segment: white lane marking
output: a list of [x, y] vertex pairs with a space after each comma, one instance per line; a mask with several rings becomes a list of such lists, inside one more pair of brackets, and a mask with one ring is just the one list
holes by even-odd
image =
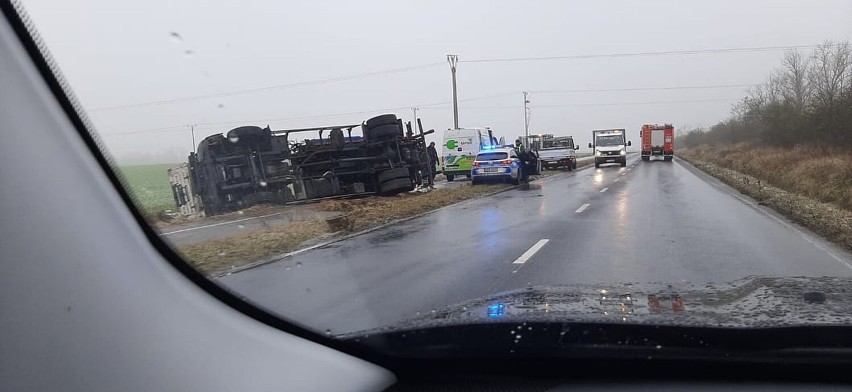
[[621, 179], [617, 178], [612, 182], [617, 182]]
[[619, 173], [621, 174], [619, 175], [623, 176], [627, 174], [626, 172]]
[[584, 210], [590, 206], [590, 203], [585, 203], [574, 212], [576, 213], [580, 213], [584, 211]]
[[602, 189], [601, 188], [600, 193], [603, 193], [607, 191], [609, 189], [606, 187]]
[[533, 256], [545, 245], [549, 242], [549, 239], [541, 239], [518, 258], [512, 264], [523, 264], [527, 261]]
[[169, 232], [161, 233], [159, 234], [164, 236], [178, 233], [196, 230], [225, 225], [256, 219], [260, 219], [277, 215], [283, 214], [285, 212], [280, 212], [254, 217], [245, 218], [231, 221], [223, 222], [201, 226], [184, 229]]

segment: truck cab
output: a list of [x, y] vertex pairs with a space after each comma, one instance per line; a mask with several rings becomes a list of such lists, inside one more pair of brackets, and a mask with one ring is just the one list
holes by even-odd
[[607, 130], [594, 130], [592, 138], [593, 142], [588, 144], [593, 150], [595, 162], [595, 167], [599, 168], [601, 164], [612, 163], [619, 163], [622, 167], [626, 166], [627, 157], [626, 147], [631, 146], [631, 142], [626, 140], [626, 134], [625, 129], [611, 129]]
[[453, 181], [456, 176], [462, 175], [470, 177], [475, 158], [481, 150], [495, 148], [499, 145], [498, 140], [494, 137], [490, 128], [485, 127], [483, 128], [471, 128], [449, 129], [445, 131], [443, 139], [441, 161], [442, 170], [448, 181]]
[[674, 128], [672, 124], [666, 124], [662, 125], [656, 124], [644, 124], [640, 133], [642, 142], [641, 157], [642, 161], [650, 161], [652, 157], [661, 157], [666, 161], [672, 161], [674, 144]]

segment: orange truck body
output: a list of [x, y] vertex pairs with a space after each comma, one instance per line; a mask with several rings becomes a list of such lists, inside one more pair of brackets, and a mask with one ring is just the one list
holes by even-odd
[[671, 161], [673, 157], [674, 147], [674, 128], [672, 124], [666, 124], [662, 125], [656, 124], [646, 124], [642, 126], [641, 135], [641, 159], [648, 162], [652, 156], [660, 156], [666, 161]]

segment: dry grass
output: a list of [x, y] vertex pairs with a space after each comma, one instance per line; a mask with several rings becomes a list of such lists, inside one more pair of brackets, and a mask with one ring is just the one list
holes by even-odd
[[275, 254], [284, 253], [294, 250], [307, 241], [320, 237], [327, 232], [327, 226], [325, 222], [318, 220], [295, 222], [288, 225], [259, 230], [178, 247], [179, 253], [197, 269], [208, 275], [216, 275], [234, 268], [239, 267]]
[[349, 230], [362, 230], [401, 219], [410, 217], [463, 201], [508, 188], [511, 185], [501, 184], [486, 184], [474, 186], [466, 184], [458, 187], [439, 189], [426, 193], [405, 193], [390, 197], [373, 197], [360, 199], [342, 200], [328, 200], [320, 202], [319, 209], [326, 211], [335, 211], [345, 214]]
[[[760, 157], [758, 152], [765, 149], [751, 149], [747, 146], [739, 145], [713, 151], [720, 148], [707, 148], [680, 150], [678, 156], [756, 200], [815, 232], [847, 248], [852, 250], [852, 212], [849, 208], [850, 180], [852, 159], [839, 157], [837, 153], [799, 158], [800, 169], [784, 170], [783, 166], [774, 169], [785, 173], [775, 173], [769, 169], [780, 160], [791, 159], [801, 154], [797, 152], [768, 150], [768, 157]], [[734, 149], [740, 149], [741, 156], [752, 157], [753, 162], [743, 162]], [[780, 183], [785, 184], [786, 188], [770, 185], [767, 176]], [[819, 183], [820, 187], [832, 188], [823, 190], [811, 189]], [[799, 176], [800, 183], [792, 182], [792, 178]], [[745, 171], [762, 174], [762, 176], [751, 175]], [[845, 199], [837, 196], [846, 194]], [[837, 170], [847, 170], [839, 174]]]
[[248, 232], [189, 245], [181, 246], [176, 250], [197, 269], [210, 277], [280, 254], [296, 250], [322, 237], [332, 235], [342, 228], [342, 232], [348, 232], [364, 230], [401, 219], [407, 218], [466, 200], [509, 188], [507, 184], [480, 185], [474, 186], [465, 184], [457, 187], [436, 190], [426, 193], [405, 193], [390, 197], [373, 197], [345, 200], [324, 200], [317, 205], [319, 210], [342, 212], [343, 218], [333, 221], [317, 220], [291, 223], [287, 225]]
[[686, 158], [714, 164], [752, 176], [772, 186], [826, 203], [831, 203], [843, 209], [852, 210], [852, 151], [847, 150], [812, 147], [804, 147], [789, 149], [766, 147], [757, 147], [747, 144], [715, 147], [705, 146], [679, 151], [678, 155]]

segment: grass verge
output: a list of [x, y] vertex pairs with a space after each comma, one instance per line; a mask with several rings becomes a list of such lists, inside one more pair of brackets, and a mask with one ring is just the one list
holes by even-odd
[[[849, 200], [837, 200], [841, 203], [828, 202], [815, 199], [813, 191], [794, 184], [789, 184], [787, 190], [770, 183], [767, 177], [776, 178], [785, 178], [790, 175], [781, 174], [769, 175], [766, 168], [772, 166], [765, 163], [784, 157], [789, 153], [775, 152], [772, 158], [759, 158], [749, 164], [740, 161], [725, 153], [713, 154], [709, 148], [680, 150], [677, 156], [758, 201], [758, 203], [769, 207], [801, 225], [852, 251], [852, 211], [842, 207]], [[834, 173], [839, 168], [834, 165], [826, 167], [821, 164], [805, 165], [813, 170], [820, 167], [827, 172], [818, 172], [821, 178], [842, 179], [845, 173]], [[835, 200], [834, 195], [849, 191], [840, 189], [831, 189], [815, 192], [824, 200]], [[748, 167], [750, 171], [763, 174], [763, 176], [753, 175], [725, 166]], [[800, 174], [802, 182], [809, 183], [813, 181], [808, 175]], [[760, 156], [756, 151], [749, 151], [744, 155], [753, 157]], [[822, 186], [835, 187], [839, 185], [830, 181]], [[818, 174], [814, 171], [810, 176]], [[744, 148], [733, 146], [729, 148]], [[799, 172], [808, 172], [800, 169]], [[823, 160], [819, 157], [814, 159]]]
[[341, 218], [332, 223], [321, 220], [297, 222], [281, 226], [247, 232], [189, 245], [178, 246], [177, 250], [190, 264], [208, 276], [215, 276], [236, 268], [255, 263], [260, 260], [299, 249], [318, 240], [372, 228], [395, 221], [411, 217], [446, 206], [509, 188], [508, 184], [473, 185], [465, 184], [457, 187], [440, 189], [425, 193], [405, 193], [390, 197], [372, 197], [344, 200], [328, 200], [320, 202], [317, 208], [326, 211], [341, 212]]

